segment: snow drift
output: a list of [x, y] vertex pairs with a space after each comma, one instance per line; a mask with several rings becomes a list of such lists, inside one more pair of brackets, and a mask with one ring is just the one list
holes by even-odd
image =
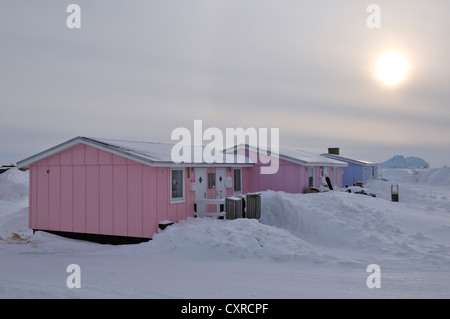
[[25, 243], [31, 233], [28, 229], [28, 209], [29, 173], [21, 171], [16, 168], [13, 168], [1, 174], [0, 175], [0, 242], [19, 243]]
[[389, 211], [385, 202], [366, 196], [340, 192], [332, 192], [313, 194], [289, 194], [281, 192], [269, 192], [264, 193], [262, 205], [264, 209], [262, 215], [261, 222], [289, 230], [298, 237], [303, 238], [309, 242], [334, 247], [339, 247], [373, 249], [381, 249], [386, 245], [398, 239], [401, 232], [399, 228], [391, 224], [386, 216]]
[[438, 169], [432, 169], [416, 173], [418, 182], [438, 186], [450, 186], [450, 168], [446, 166], [443, 167]]
[[315, 251], [311, 245], [284, 229], [262, 224], [257, 220], [250, 219], [223, 220], [207, 218], [191, 218], [173, 225], [155, 236], [149, 245], [165, 251], [177, 250], [191, 256], [199, 255], [206, 256], [233, 256], [239, 258], [268, 258], [276, 260], [304, 260], [316, 262], [320, 262], [324, 259]]
[[17, 200], [28, 196], [29, 184], [29, 173], [21, 171], [16, 168], [12, 168], [1, 174], [0, 175], [0, 200], [6, 201]]

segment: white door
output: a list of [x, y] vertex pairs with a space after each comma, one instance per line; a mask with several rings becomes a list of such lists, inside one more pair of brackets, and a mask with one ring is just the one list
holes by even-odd
[[[198, 200], [206, 199], [207, 197], [207, 183], [206, 168], [195, 168], [196, 189], [195, 192], [195, 199]], [[197, 213], [206, 213], [206, 209], [207, 205], [205, 204], [197, 204]]]

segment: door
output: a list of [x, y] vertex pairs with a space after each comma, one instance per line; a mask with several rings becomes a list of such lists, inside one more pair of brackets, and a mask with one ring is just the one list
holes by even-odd
[[[196, 183], [195, 198], [196, 200], [209, 199], [221, 199], [226, 197], [226, 168], [220, 168], [217, 169], [213, 168], [196, 168], [195, 173]], [[223, 211], [223, 205], [217, 204], [197, 204], [197, 213], [216, 212]]]
[[[196, 186], [195, 195], [195, 199], [198, 200], [206, 199], [207, 197], [207, 181], [206, 168], [196, 168], [195, 170]], [[197, 213], [206, 213], [206, 204], [197, 204]]]

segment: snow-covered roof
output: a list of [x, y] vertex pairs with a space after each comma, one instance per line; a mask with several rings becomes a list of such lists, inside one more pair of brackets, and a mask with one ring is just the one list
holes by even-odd
[[368, 161], [350, 158], [339, 155], [333, 154], [325, 153], [320, 156], [323, 156], [348, 163], [353, 163], [366, 166], [378, 166], [382, 164]]
[[280, 156], [282, 156], [292, 159], [302, 162], [309, 166], [346, 166], [347, 163], [337, 160], [326, 158], [322, 156], [316, 154], [301, 150], [295, 149], [280, 149]]
[[[306, 166], [347, 166], [346, 162], [341, 161], [328, 158], [312, 153], [305, 151], [297, 149], [279, 148], [278, 152], [273, 152], [269, 149], [262, 149], [262, 151], [273, 156], [277, 156], [281, 159], [300, 164]], [[227, 149], [227, 152], [233, 152], [237, 150], [240, 150], [245, 148], [255, 152], [259, 151], [254, 147], [242, 144], [237, 146]], [[261, 151], [261, 148], [258, 149]]]
[[[80, 144], [85, 144], [126, 158], [151, 166], [208, 166], [212, 165], [241, 166], [253, 165], [248, 158], [239, 155], [220, 153], [215, 157], [205, 156], [208, 154], [214, 154], [212, 150], [203, 146], [195, 149], [194, 146], [185, 146], [191, 150], [191, 162], [175, 163], [172, 159], [172, 150], [176, 144], [152, 142], [132, 141], [87, 137], [77, 137], [25, 159], [18, 162], [17, 164], [19, 168], [27, 168], [31, 164], [73, 147]], [[194, 158], [195, 152], [201, 152], [201, 162]], [[222, 164], [214, 158], [221, 159]]]

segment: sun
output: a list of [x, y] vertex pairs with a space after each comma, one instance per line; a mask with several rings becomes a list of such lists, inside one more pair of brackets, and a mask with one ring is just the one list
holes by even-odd
[[398, 52], [392, 51], [384, 53], [378, 60], [376, 66], [376, 74], [379, 79], [385, 84], [391, 86], [397, 85], [404, 80], [408, 72], [408, 61], [405, 56]]

